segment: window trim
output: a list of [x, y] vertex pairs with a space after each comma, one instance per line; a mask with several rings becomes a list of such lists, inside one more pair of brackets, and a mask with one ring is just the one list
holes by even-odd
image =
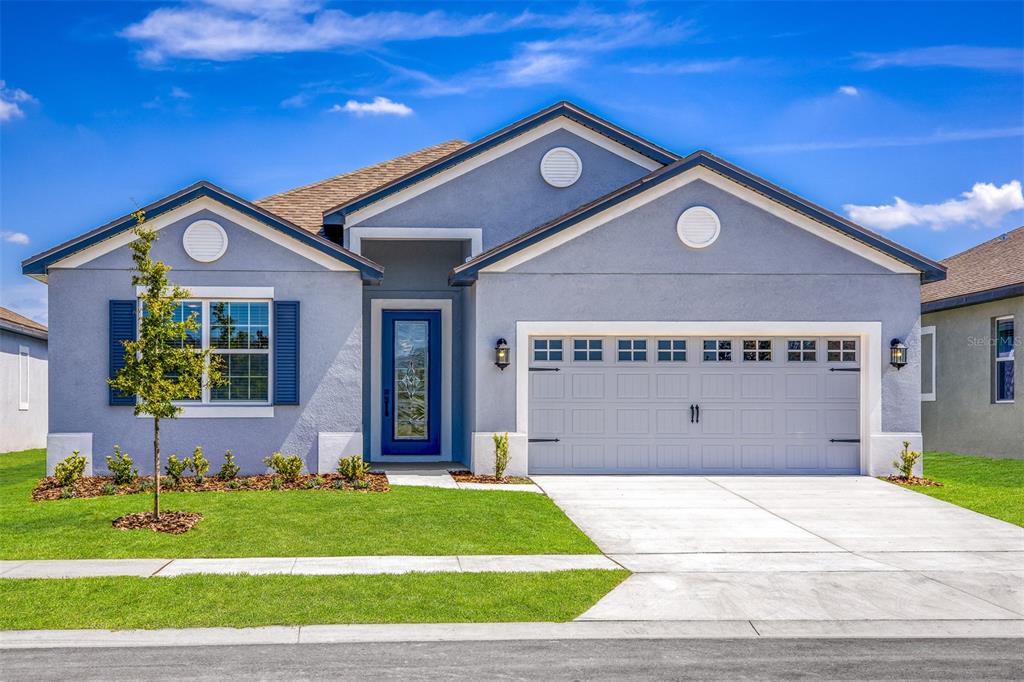
[[[583, 336], [579, 337], [571, 337], [571, 362], [576, 363], [591, 363], [604, 362], [604, 337], [594, 336]], [[577, 349], [575, 345], [576, 341], [586, 341], [588, 346], [584, 349]], [[579, 359], [575, 356], [577, 352], [584, 352], [588, 356], [584, 359]], [[599, 352], [600, 356], [597, 360], [589, 357], [592, 352]], [[595, 349], [590, 346], [592, 341], [597, 341], [600, 345]]]
[[[775, 362], [774, 345], [774, 339], [770, 337], [745, 337], [740, 339], [740, 347], [739, 351], [741, 364], [746, 363], [750, 363], [755, 365], [762, 364], [770, 364]], [[744, 347], [747, 342], [754, 342], [755, 347], [752, 351], [748, 350]], [[754, 352], [755, 358], [749, 361], [744, 355], [749, 352]], [[759, 347], [762, 342], [767, 342], [769, 346], [767, 350], [764, 350]], [[760, 359], [760, 354], [765, 352], [769, 353], [769, 357], [765, 360]]]
[[[860, 350], [858, 346], [857, 339], [848, 337], [826, 337], [824, 349], [824, 362], [832, 364], [839, 364], [858, 363]], [[843, 354], [852, 352], [842, 347], [843, 343], [851, 340], [854, 344], [853, 353], [855, 357], [851, 360], [843, 359]], [[829, 342], [840, 342], [840, 347], [838, 351], [831, 351], [828, 347]], [[831, 360], [827, 357], [830, 352], [837, 352], [841, 355], [839, 360]]]
[[[993, 318], [993, 334], [992, 353], [993, 361], [991, 366], [992, 378], [992, 395], [994, 404], [1015, 404], [1016, 387], [1014, 384], [1014, 398], [1006, 399], [1000, 399], [998, 396], [998, 378], [999, 374], [996, 370], [998, 369], [1000, 363], [1010, 363], [1013, 367], [1013, 371], [1016, 372], [1015, 361], [1015, 355], [1017, 335], [1016, 323], [1013, 315], [1006, 315]], [[999, 358], [998, 353], [998, 339], [997, 335], [999, 323], [1007, 320], [1011, 321], [1012, 325], [1013, 334], [1011, 338], [1011, 357], [1007, 358]]]
[[[654, 339], [654, 361], [657, 363], [666, 363], [670, 364], [677, 363], [685, 363], [689, 362], [689, 351], [690, 349], [687, 338], [679, 337], [660, 337]], [[668, 342], [670, 347], [666, 349], [662, 349], [658, 346], [663, 342]], [[682, 353], [683, 358], [678, 360], [671, 356], [677, 353]], [[660, 353], [668, 353], [670, 357], [667, 359], [661, 359]], [[678, 349], [674, 347], [674, 342], [682, 342], [682, 347]]]
[[[566, 343], [564, 337], [531, 337], [530, 344], [530, 363], [560, 363], [566, 361]], [[550, 341], [559, 341], [563, 346], [559, 349], [550, 349]], [[559, 352], [563, 355], [561, 359], [550, 359], [550, 352]], [[548, 359], [538, 359], [536, 356], [537, 351], [548, 353]], [[538, 341], [542, 341], [548, 344], [548, 347], [544, 349], [539, 349], [535, 346]]]
[[[818, 363], [818, 354], [819, 348], [817, 344], [820, 339], [816, 337], [785, 337], [785, 343], [786, 363], [795, 363], [799, 364], [808, 363]], [[789, 349], [789, 342], [796, 341], [800, 342], [801, 347], [797, 350]], [[800, 359], [790, 359], [789, 354], [793, 352], [800, 353]], [[804, 354], [809, 352], [815, 354], [812, 360], [805, 359]], [[803, 344], [808, 341], [814, 344], [813, 348], [804, 348]]]
[[[18, 372], [19, 382], [18, 386], [19, 404], [18, 411], [28, 411], [30, 408], [30, 390], [31, 354], [30, 347], [25, 345], [19, 345], [18, 362]], [[24, 395], [22, 395], [22, 388], [24, 388]]]
[[[702, 337], [700, 340], [700, 362], [712, 364], [731, 363], [735, 361], [735, 355], [736, 351], [735, 344], [736, 339], [729, 337]], [[716, 345], [713, 349], [706, 348], [705, 345], [709, 340]], [[729, 348], [725, 349], [721, 348], [721, 342], [729, 342]], [[705, 353], [712, 353], [715, 355], [714, 359], [706, 359]], [[724, 359], [720, 358], [722, 353], [729, 353], [729, 359]]]
[[921, 341], [920, 343], [922, 359], [923, 357], [924, 342], [923, 340], [925, 336], [931, 336], [931, 360], [930, 367], [932, 383], [931, 382], [932, 390], [928, 393], [921, 392], [921, 400], [924, 402], [932, 402], [936, 400], [937, 388], [936, 360], [937, 350], [937, 343], [936, 328], [933, 324], [932, 326], [921, 327], [920, 334]]
[[[633, 365], [638, 364], [645, 364], [650, 362], [651, 346], [649, 339], [646, 337], [616, 337], [614, 345], [615, 362]], [[622, 342], [629, 342], [629, 349], [623, 349], [618, 345]], [[626, 359], [620, 358], [620, 353], [628, 353], [630, 357]], [[636, 342], [643, 342], [644, 348], [636, 348]], [[638, 353], [643, 353], [644, 359], [638, 359], [634, 356]]]

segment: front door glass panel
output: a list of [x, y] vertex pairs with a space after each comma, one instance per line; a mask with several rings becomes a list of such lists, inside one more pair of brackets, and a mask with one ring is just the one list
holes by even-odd
[[393, 437], [397, 440], [424, 440], [428, 438], [429, 391], [429, 323], [422, 320], [396, 320], [394, 331], [394, 377], [395, 415]]

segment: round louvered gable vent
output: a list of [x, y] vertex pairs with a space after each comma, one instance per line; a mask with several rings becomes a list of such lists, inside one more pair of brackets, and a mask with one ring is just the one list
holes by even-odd
[[693, 248], [703, 248], [709, 246], [718, 238], [720, 231], [720, 222], [716, 213], [707, 207], [695, 206], [684, 211], [680, 216], [677, 222], [677, 233], [680, 239], [684, 244]]
[[580, 157], [571, 149], [564, 147], [559, 147], [550, 150], [542, 157], [540, 168], [542, 177], [550, 185], [557, 188], [569, 187], [579, 179], [582, 171], [582, 163]]
[[198, 220], [189, 225], [183, 235], [183, 246], [187, 254], [194, 260], [205, 263], [212, 262], [218, 259], [225, 253], [228, 241], [226, 233], [219, 224], [211, 220]]

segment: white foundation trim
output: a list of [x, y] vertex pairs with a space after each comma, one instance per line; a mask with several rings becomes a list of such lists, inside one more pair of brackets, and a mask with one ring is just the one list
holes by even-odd
[[362, 255], [361, 246], [363, 240], [374, 239], [444, 240], [462, 240], [469, 241], [471, 246], [470, 256], [474, 257], [482, 252], [482, 228], [455, 228], [407, 227], [403, 228], [387, 227], [353, 227], [346, 230], [349, 250]]
[[[452, 407], [453, 391], [452, 368], [452, 301], [448, 299], [380, 299], [371, 299], [371, 375], [370, 379], [371, 399], [370, 411], [371, 417], [371, 432], [369, 436], [369, 448], [371, 461], [396, 462], [450, 461], [452, 457]], [[435, 456], [413, 455], [381, 455], [381, 439], [382, 417], [380, 408], [382, 392], [381, 382], [382, 358], [382, 314], [383, 310], [441, 310], [442, 373], [441, 408], [441, 453]]]
[[359, 432], [318, 432], [317, 474], [336, 472], [339, 458], [355, 455], [364, 456], [363, 447], [363, 434]]
[[346, 217], [346, 224], [355, 225], [444, 184], [558, 130], [566, 130], [600, 147], [632, 162], [652, 172], [664, 165], [615, 142], [601, 134], [564, 117], [559, 117], [523, 133], [481, 154], [472, 157], [432, 177], [421, 181], [405, 189], [350, 214]]
[[702, 180], [775, 216], [807, 231], [829, 242], [856, 254], [895, 273], [912, 274], [920, 271], [869, 246], [805, 216], [706, 168], [696, 167], [680, 175], [592, 217], [484, 268], [481, 272], [506, 272], [610, 221], [623, 216], [684, 186], [698, 180]]
[[[206, 404], [196, 404], [194, 405], [182, 405], [183, 409], [177, 418], [191, 419], [198, 418], [274, 418], [274, 405], [228, 405]], [[151, 415], [139, 414], [138, 418], [150, 419]]]
[[[197, 299], [265, 299], [272, 300], [274, 296], [274, 287], [209, 286], [187, 286], [181, 285], [191, 293], [186, 300]], [[141, 296], [146, 292], [146, 286], [136, 286], [136, 295]]]
[[[331, 271], [356, 271], [354, 268], [267, 225], [208, 197], [202, 197], [183, 205], [146, 222], [146, 226], [158, 231], [169, 225], [206, 209], [277, 244], [318, 264]], [[50, 266], [52, 268], [75, 268], [128, 244], [135, 240], [136, 236], [130, 229], [115, 236], [100, 242], [67, 257]], [[200, 263], [195, 267], [203, 267]]]
[[93, 432], [78, 432], [76, 433], [47, 433], [46, 466], [47, 475], [53, 475], [56, 464], [70, 456], [77, 450], [81, 456], [85, 457], [85, 468], [83, 476], [93, 476]]
[[[828, 322], [793, 321], [572, 321], [518, 321], [516, 325], [516, 344], [513, 355], [516, 384], [516, 433], [529, 434], [529, 364], [531, 336], [568, 336], [577, 335], [600, 336], [743, 336], [858, 336], [861, 348], [860, 377], [860, 457], [862, 474], [871, 474], [876, 455], [874, 434], [884, 435], [881, 428], [881, 378], [883, 370], [883, 345], [881, 323], [876, 321]], [[889, 456], [877, 452], [878, 458]]]

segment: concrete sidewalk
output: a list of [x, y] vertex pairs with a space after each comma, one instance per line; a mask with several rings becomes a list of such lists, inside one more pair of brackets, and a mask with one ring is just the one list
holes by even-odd
[[197, 646], [395, 642], [548, 641], [560, 640], [824, 638], [1024, 638], [1024, 620], [1003, 621], [949, 620], [882, 621], [731, 621], [613, 622], [570, 622], [472, 623], [387, 625], [373, 624], [288, 626], [144, 630], [62, 630], [0, 631], [0, 649], [94, 648], [103, 647], [192, 647]]
[[483, 572], [541, 572], [586, 569], [620, 569], [621, 565], [600, 554], [585, 555], [475, 555], [453, 556], [382, 556], [246, 558], [44, 560], [0, 561], [0, 579], [22, 579], [31, 578], [52, 579], [117, 576], [152, 577], [170, 577], [189, 574], [312, 575], [398, 574], [416, 572], [478, 573]]

